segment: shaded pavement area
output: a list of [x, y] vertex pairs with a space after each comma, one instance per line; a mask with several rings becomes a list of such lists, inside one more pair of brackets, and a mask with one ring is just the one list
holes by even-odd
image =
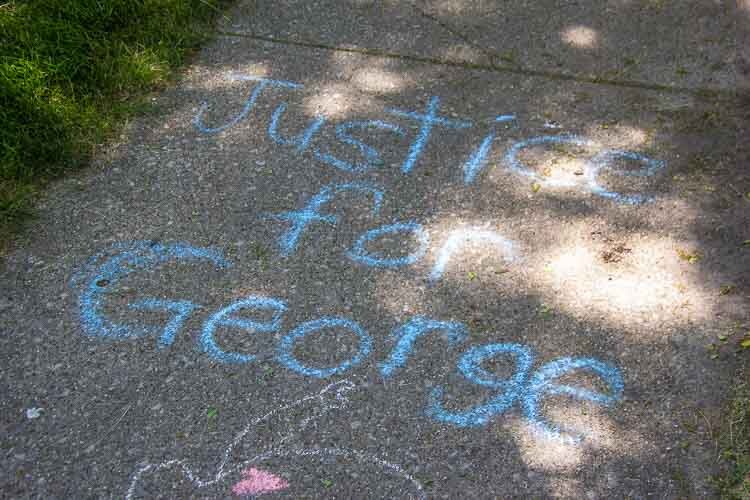
[[176, 86], [152, 98], [152, 108], [90, 170], [57, 183], [39, 204], [39, 217], [7, 255], [0, 271], [0, 338], [2, 358], [2, 490], [7, 496], [42, 498], [512, 498], [675, 498], [716, 496], [710, 479], [719, 465], [716, 439], [732, 376], [747, 354], [738, 344], [750, 328], [750, 180], [747, 141], [749, 61], [746, 44], [750, 5], [700, 1], [640, 0], [506, 2], [447, 0], [338, 1], [244, 0], [218, 26], [221, 36], [202, 50]]

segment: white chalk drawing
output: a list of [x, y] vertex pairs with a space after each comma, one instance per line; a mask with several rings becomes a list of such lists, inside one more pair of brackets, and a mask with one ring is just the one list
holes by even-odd
[[310, 404], [311, 412], [301, 422], [297, 431], [303, 430], [313, 421], [333, 410], [345, 408], [349, 403], [348, 393], [356, 389], [357, 385], [346, 379], [327, 385], [319, 392], [278, 407], [250, 421], [226, 447], [214, 474], [206, 478], [201, 478], [186, 459], [175, 459], [154, 463], [144, 463], [137, 468], [131, 477], [130, 483], [125, 496], [126, 500], [136, 498], [137, 489], [147, 476], [152, 476], [161, 471], [174, 470], [180, 473], [197, 489], [220, 485], [225, 481], [230, 482], [241, 470], [244, 481], [226, 487], [235, 493], [281, 490], [288, 486], [287, 482], [271, 473], [256, 469], [255, 465], [274, 458], [303, 458], [313, 460], [319, 460], [325, 457], [342, 457], [354, 460], [359, 463], [379, 468], [386, 474], [402, 479], [410, 491], [404, 493], [404, 497], [422, 499], [426, 498], [423, 485], [402, 467], [382, 457], [358, 450], [342, 448], [292, 448], [281, 446], [262, 451], [253, 457], [232, 463], [232, 454], [244, 440], [252, 439], [254, 429], [260, 424], [274, 416], [282, 414], [295, 408]]

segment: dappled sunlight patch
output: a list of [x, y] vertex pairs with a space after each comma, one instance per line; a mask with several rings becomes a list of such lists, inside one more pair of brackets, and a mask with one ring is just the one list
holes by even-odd
[[595, 153], [597, 144], [587, 140], [571, 137], [556, 138], [543, 141], [529, 142], [522, 147], [513, 148], [506, 154], [505, 163], [519, 172], [548, 186], [559, 187], [566, 187], [583, 186], [586, 182], [585, 176], [588, 166], [588, 159]]
[[[213, 66], [208, 66], [197, 64], [190, 68], [187, 79], [182, 83], [182, 87], [187, 90], [200, 91], [227, 91], [232, 90], [243, 91], [247, 88], [251, 88], [255, 85], [255, 81], [244, 81], [242, 76], [251, 76], [259, 78], [271, 78], [270, 70], [267, 64], [262, 62], [256, 62], [237, 65], [226, 66], [218, 68]], [[213, 75], [208, 78], [207, 75]]]
[[364, 61], [359, 55], [342, 52], [334, 52], [329, 59], [330, 65], [339, 75], [341, 80], [349, 80], [350, 84], [363, 92], [378, 94], [389, 94], [399, 92], [414, 84], [414, 82], [402, 68], [397, 72], [390, 69], [393, 63], [390, 59], [371, 57]]
[[546, 488], [552, 498], [583, 498], [585, 494], [584, 482], [579, 479], [566, 476], [553, 476], [547, 478], [546, 484], [547, 482]]
[[413, 280], [409, 280], [401, 279], [397, 276], [391, 273], [379, 275], [373, 292], [375, 301], [396, 320], [403, 321], [412, 315], [426, 313], [425, 308], [425, 301], [428, 293], [427, 288], [424, 284]]
[[342, 119], [346, 118], [355, 112], [359, 112], [374, 109], [376, 101], [358, 92], [353, 91], [350, 85], [333, 83], [325, 85], [312, 95], [308, 97], [304, 100], [304, 108], [306, 113], [311, 116], [324, 117], [330, 119]]
[[585, 317], [593, 312], [618, 325], [648, 325], [679, 324], [697, 320], [709, 320], [712, 310], [710, 293], [700, 283], [697, 269], [687, 267], [675, 249], [679, 245], [668, 238], [652, 236], [619, 241], [596, 242], [580, 240], [575, 243], [563, 246], [539, 256], [533, 268], [536, 272], [533, 278], [541, 292], [548, 296], [547, 300], [576, 315]]
[[461, 44], [457, 44], [442, 50], [442, 55], [445, 60], [452, 61], [474, 61], [483, 55], [479, 51], [467, 45]]
[[614, 149], [640, 151], [653, 147], [655, 132], [651, 130], [640, 127], [627, 125], [616, 125], [596, 124], [588, 127], [585, 135], [591, 138], [605, 147]]
[[366, 92], [381, 93], [392, 93], [400, 91], [405, 87], [407, 83], [404, 78], [396, 74], [377, 67], [370, 67], [368, 68], [362, 68], [355, 71], [351, 79], [352, 83], [361, 90]]
[[[564, 422], [566, 436], [577, 436], [578, 439], [565, 439], [547, 434], [540, 430], [537, 425], [524, 419], [513, 420], [510, 424], [521, 456], [527, 467], [541, 472], [562, 474], [575, 473], [576, 469], [589, 459], [592, 453], [602, 451], [615, 454], [619, 457], [637, 456], [645, 451], [642, 445], [643, 439], [638, 433], [620, 428], [608, 415], [609, 410], [596, 405], [575, 401], [568, 405], [565, 398], [560, 398], [561, 404], [554, 404], [552, 408], [545, 411], [545, 421], [556, 426], [558, 422]], [[557, 403], [551, 398], [550, 402]]]
[[436, 0], [430, 3], [430, 11], [441, 16], [452, 16], [467, 17], [492, 14], [500, 8], [496, 2], [488, 1], [478, 1]]
[[587, 49], [596, 48], [599, 44], [599, 35], [597, 31], [588, 27], [580, 25], [568, 27], [562, 30], [561, 35], [562, 40], [569, 45], [578, 48]]

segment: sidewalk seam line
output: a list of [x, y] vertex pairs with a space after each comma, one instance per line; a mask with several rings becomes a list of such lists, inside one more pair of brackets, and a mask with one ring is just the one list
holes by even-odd
[[269, 43], [358, 54], [367, 56], [378, 57], [455, 67], [473, 70], [480, 70], [515, 74], [526, 76], [546, 78], [551, 80], [570, 81], [593, 84], [646, 90], [678, 94], [690, 94], [700, 98], [720, 98], [731, 101], [735, 100], [739, 97], [736, 91], [720, 89], [679, 87], [631, 80], [616, 80], [600, 77], [570, 74], [513, 66], [499, 65], [491, 61], [487, 63], [454, 60], [423, 56], [403, 54], [375, 48], [351, 47], [344, 47], [317, 42], [287, 39], [249, 33], [218, 31], [216, 36], [245, 38]]

